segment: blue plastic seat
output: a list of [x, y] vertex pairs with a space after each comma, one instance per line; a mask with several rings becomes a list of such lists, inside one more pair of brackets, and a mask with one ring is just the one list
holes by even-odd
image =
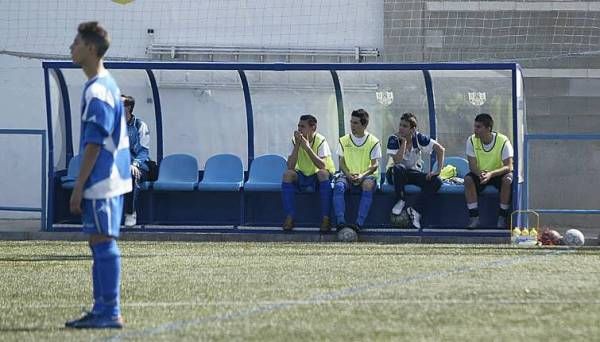
[[203, 191], [239, 191], [243, 184], [244, 174], [243, 165], [241, 160], [238, 156], [230, 154], [219, 154], [209, 158], [206, 162], [203, 179], [198, 185], [198, 190]]
[[187, 154], [175, 154], [164, 157], [160, 163], [158, 179], [152, 184], [152, 189], [159, 191], [192, 191], [197, 187], [198, 173], [198, 162], [195, 157]]
[[[445, 165], [454, 165], [457, 169], [457, 177], [464, 178], [470, 171], [468, 162], [465, 158], [459, 157], [446, 157], [445, 160]], [[460, 193], [460, 194], [464, 193], [464, 186], [456, 184], [449, 184], [444, 182], [439, 192], [446, 193], [451, 193], [455, 194]], [[499, 192], [495, 187], [491, 186], [487, 186], [482, 192], [484, 194], [494, 194]], [[434, 165], [434, 168], [437, 169], [437, 161]]]
[[77, 155], [73, 156], [69, 162], [67, 170], [67, 175], [61, 177], [61, 184], [63, 188], [68, 189], [73, 189], [76, 180], [79, 174], [81, 163], [81, 155]]
[[263, 155], [253, 160], [249, 172], [249, 179], [244, 185], [244, 191], [280, 191], [281, 189], [282, 178], [283, 174], [287, 168], [287, 164], [285, 159], [278, 155]]
[[[456, 167], [457, 171], [457, 177], [464, 178], [470, 171], [468, 162], [465, 158], [459, 157], [446, 157], [445, 160], [445, 165], [452, 165]], [[437, 160], [433, 167], [434, 170], [437, 170]]]

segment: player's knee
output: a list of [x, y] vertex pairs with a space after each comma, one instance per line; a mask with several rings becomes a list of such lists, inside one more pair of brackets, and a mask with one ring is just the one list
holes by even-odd
[[464, 185], [467, 186], [473, 186], [475, 184], [473, 178], [472, 179], [473, 175], [470, 173], [464, 177]]
[[289, 170], [289, 169], [285, 171], [283, 175], [283, 182], [290, 183], [296, 180], [297, 175], [295, 171], [296, 170]]
[[393, 170], [393, 174], [396, 176], [401, 176], [405, 175], [407, 171], [405, 167], [402, 165], [394, 165]]
[[506, 186], [510, 186], [512, 183], [512, 178], [513, 180], [512, 173], [506, 173], [502, 178], [502, 184]]
[[375, 186], [375, 182], [371, 179], [367, 179], [363, 181], [362, 186], [362, 190], [365, 191], [373, 191], [373, 190]]
[[345, 189], [345, 185], [344, 182], [339, 181], [334, 184], [334, 192], [339, 193], [344, 193]]
[[329, 171], [328, 171], [325, 169], [319, 169], [317, 172], [317, 177], [319, 181], [324, 181], [329, 179], [330, 175]]

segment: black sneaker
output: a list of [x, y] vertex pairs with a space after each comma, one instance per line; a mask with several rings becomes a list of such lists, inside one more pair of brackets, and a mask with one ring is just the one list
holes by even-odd
[[84, 322], [93, 319], [95, 316], [96, 315], [91, 312], [84, 312], [84, 315], [78, 319], [70, 320], [65, 323], [65, 327], [69, 328], [73, 328], [76, 325], [82, 322]]

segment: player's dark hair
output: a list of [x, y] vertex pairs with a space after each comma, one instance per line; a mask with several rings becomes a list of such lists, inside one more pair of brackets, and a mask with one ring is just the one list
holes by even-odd
[[78, 27], [78, 32], [82, 40], [87, 44], [93, 44], [96, 48], [98, 58], [99, 57], [103, 57], [110, 45], [110, 39], [107, 31], [95, 21], [93, 21], [80, 23]]
[[307, 114], [306, 115], [302, 115], [300, 118], [300, 121], [307, 121], [310, 126], [315, 126], [317, 123], [317, 119], [313, 115]]
[[135, 101], [134, 97], [128, 95], [122, 94], [121, 96], [123, 100], [123, 103], [125, 107], [131, 107], [131, 111], [133, 114], [133, 110], [135, 106]]
[[490, 114], [485, 113], [481, 113], [476, 116], [475, 121], [483, 124], [485, 127], [490, 129], [490, 131], [493, 127], [493, 120]]
[[357, 109], [352, 112], [351, 115], [351, 116], [359, 118], [361, 123], [363, 126], [367, 126], [369, 122], [369, 115], [367, 111], [361, 108], [362, 109]]
[[409, 112], [402, 114], [402, 115], [400, 119], [401, 121], [405, 121], [409, 123], [410, 124], [410, 128], [416, 128], [417, 126], [417, 120], [416, 116], [412, 113], [410, 112]]

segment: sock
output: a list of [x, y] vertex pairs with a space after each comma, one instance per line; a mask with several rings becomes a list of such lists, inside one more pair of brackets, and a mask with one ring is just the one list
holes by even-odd
[[345, 224], [345, 200], [344, 196], [345, 190], [345, 183], [341, 182], [336, 182], [334, 186], [333, 193], [333, 202], [336, 219], [338, 224]]
[[373, 196], [373, 191], [365, 191], [363, 190], [361, 194], [357, 219], [356, 222], [358, 225], [362, 227], [367, 216], [372, 202]]
[[295, 187], [293, 183], [282, 182], [282, 194], [283, 208], [286, 216], [290, 216], [293, 218], [295, 215], [295, 205], [294, 201], [295, 197]]
[[120, 289], [120, 252], [114, 239], [109, 241], [100, 243], [92, 246], [94, 262], [97, 266], [98, 278], [104, 307], [103, 314], [113, 317], [120, 315], [119, 299]]
[[326, 180], [319, 183], [320, 200], [321, 208], [321, 217], [330, 216], [331, 196], [332, 188], [331, 190], [330, 180]]
[[477, 202], [474, 203], [467, 203], [467, 207], [469, 212], [469, 217], [479, 217], [478, 204]]
[[[97, 314], [101, 314], [104, 310], [102, 295], [101, 285], [99, 280], [97, 263], [94, 260], [92, 263], [92, 275], [93, 293], [94, 303], [92, 309], [92, 313]], [[92, 254], [93, 256], [93, 249]]]

